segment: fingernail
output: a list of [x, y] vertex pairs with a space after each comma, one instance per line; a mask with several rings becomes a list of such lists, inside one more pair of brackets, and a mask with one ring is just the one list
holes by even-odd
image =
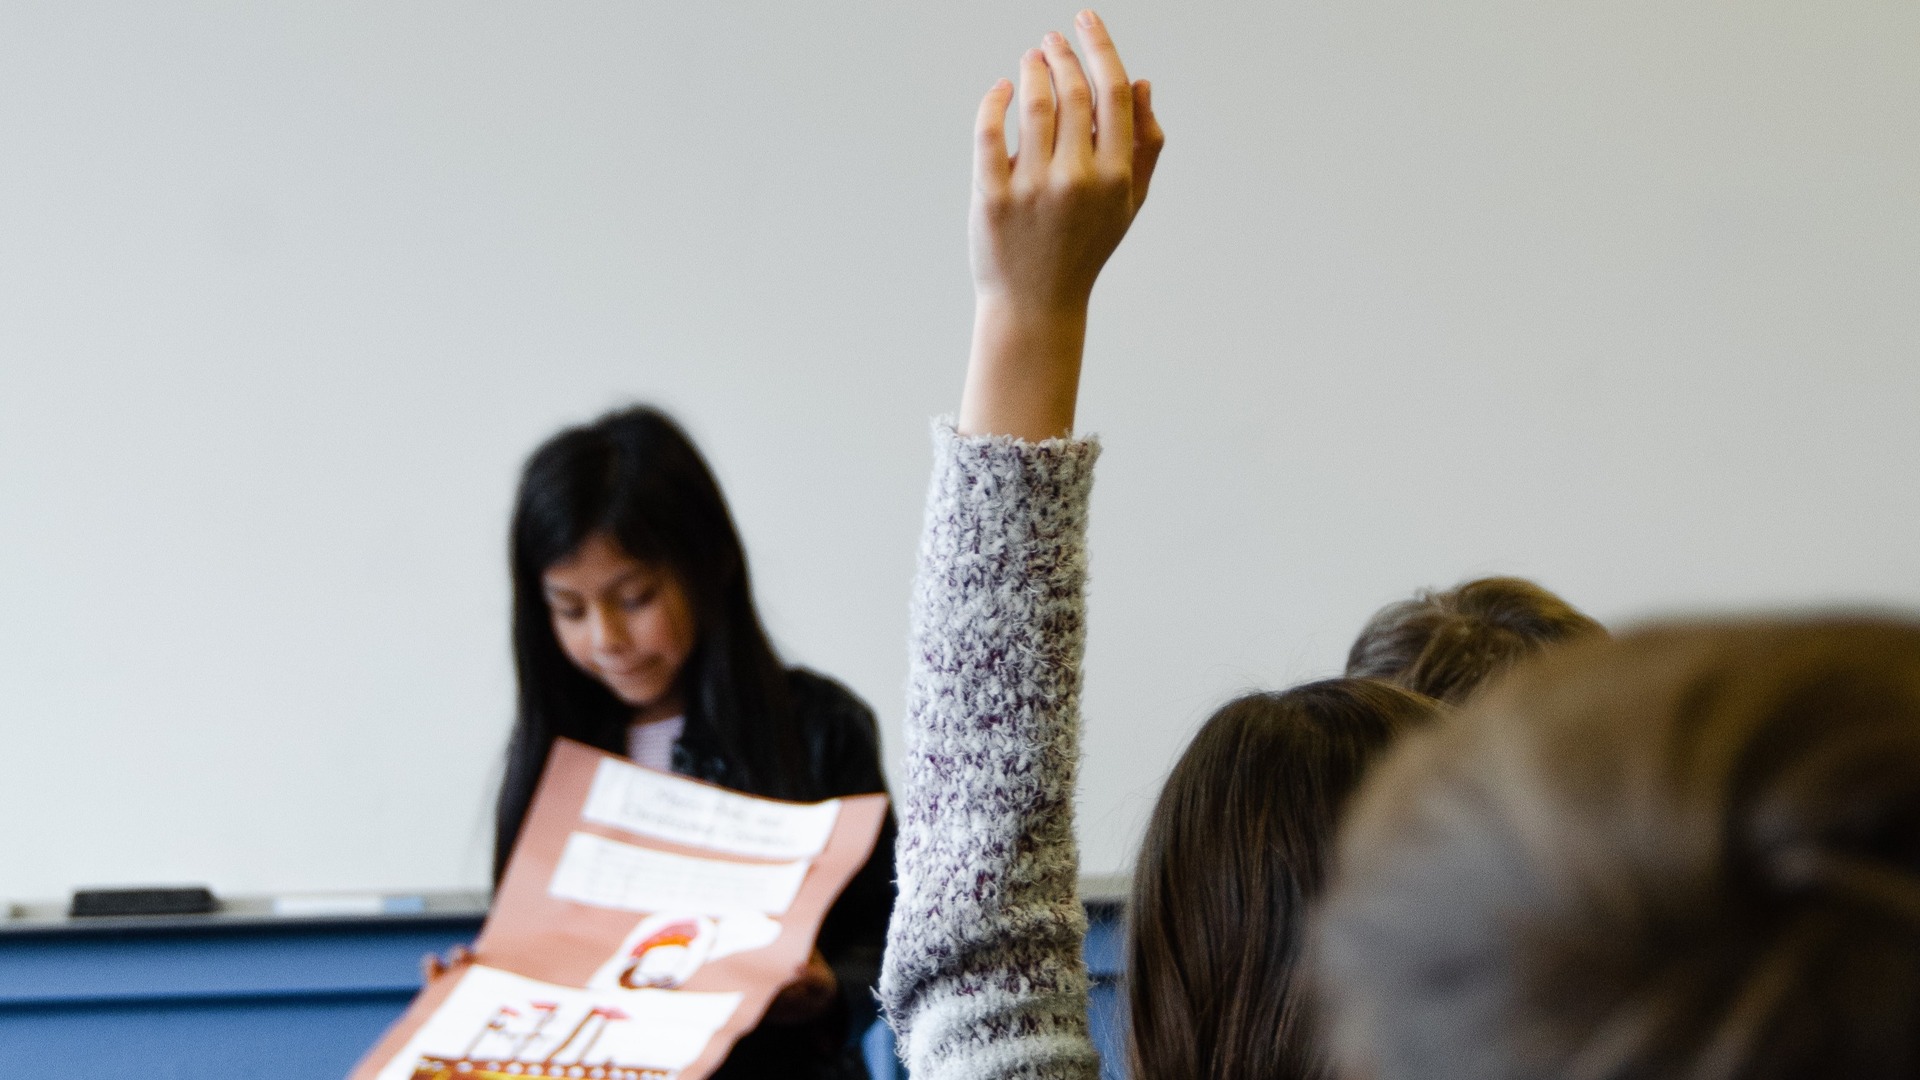
[[1076, 15], [1076, 21], [1079, 26], [1086, 29], [1091, 29], [1096, 25], [1097, 17], [1091, 9], [1083, 9]]
[[1049, 31], [1045, 36], [1044, 40], [1047, 45], [1054, 47], [1059, 47], [1064, 45], [1064, 38], [1056, 31]]

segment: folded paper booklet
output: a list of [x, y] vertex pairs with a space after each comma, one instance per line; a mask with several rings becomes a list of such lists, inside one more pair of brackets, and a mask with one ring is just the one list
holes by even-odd
[[352, 1080], [667, 1080], [701, 1080], [720, 1065], [736, 1040], [756, 1026], [771, 1001], [808, 958], [827, 910], [870, 854], [886, 814], [886, 797], [877, 793], [805, 805], [758, 798], [645, 768], [565, 739], [555, 744], [471, 962], [433, 980], [352, 1074]]

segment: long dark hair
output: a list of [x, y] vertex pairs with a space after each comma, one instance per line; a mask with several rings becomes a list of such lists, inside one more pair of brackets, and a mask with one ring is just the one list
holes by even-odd
[[761, 794], [785, 798], [798, 788], [803, 760], [783, 666], [764, 632], [753, 602], [745, 555], [728, 508], [710, 469], [680, 427], [658, 409], [642, 406], [612, 412], [589, 424], [561, 431], [533, 452], [523, 471], [510, 527], [510, 570], [513, 592], [513, 648], [518, 681], [518, 706], [496, 810], [494, 878], [500, 878], [555, 737], [570, 738], [622, 754], [633, 709], [566, 658], [554, 633], [542, 585], [542, 573], [577, 550], [590, 535], [604, 530], [634, 559], [664, 566], [683, 588], [692, 611], [697, 641], [681, 673], [689, 733], [698, 732], [729, 765], [729, 784]]
[[1312, 1034], [1307, 998], [1298, 977], [1307, 902], [1319, 894], [1337, 812], [1368, 766], [1400, 731], [1433, 715], [1439, 703], [1374, 679], [1329, 679], [1280, 692], [1248, 695], [1226, 704], [1206, 722], [1175, 766], [1152, 813], [1135, 874], [1129, 926], [1128, 984], [1134, 1075], [1138, 1080], [1293, 1080], [1323, 1075], [1319, 1042]]
[[1908, 1080], [1920, 1074], [1920, 622], [1810, 619], [1665, 626], [1575, 647], [1526, 663], [1448, 723], [1406, 738], [1363, 785], [1341, 830], [1338, 872], [1316, 917], [1316, 944], [1340, 1066], [1378, 1080], [1661, 1080]]

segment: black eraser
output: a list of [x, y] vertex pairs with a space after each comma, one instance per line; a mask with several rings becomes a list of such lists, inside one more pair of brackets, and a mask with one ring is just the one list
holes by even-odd
[[211, 890], [203, 886], [188, 887], [162, 887], [76, 890], [73, 895], [68, 916], [78, 918], [89, 917], [204, 914], [216, 911], [218, 906]]

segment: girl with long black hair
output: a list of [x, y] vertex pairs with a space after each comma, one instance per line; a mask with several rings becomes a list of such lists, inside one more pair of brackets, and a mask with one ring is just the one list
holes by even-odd
[[[635, 406], [556, 434], [531, 455], [523, 472], [510, 529], [514, 653], [518, 680], [518, 706], [496, 811], [494, 880], [502, 875], [555, 737], [570, 738], [645, 764], [756, 795], [806, 801], [885, 791], [877, 726], [871, 710], [840, 683], [780, 662], [756, 614], [743, 547], [714, 476], [684, 432], [660, 410]], [[893, 824], [890, 816], [874, 852], [824, 919], [814, 956], [774, 1002], [760, 1028], [743, 1038], [716, 1077], [864, 1077], [854, 1040], [873, 1014], [872, 994], [893, 897]]]

